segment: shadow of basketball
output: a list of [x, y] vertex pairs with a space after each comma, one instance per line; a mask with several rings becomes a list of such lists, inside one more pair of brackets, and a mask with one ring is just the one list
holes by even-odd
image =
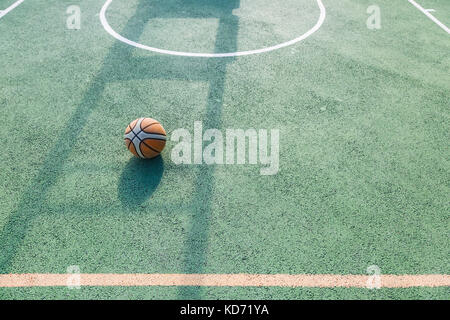
[[164, 169], [164, 163], [162, 157], [158, 155], [155, 159], [143, 160], [136, 158], [132, 158], [125, 167], [119, 180], [118, 189], [119, 198], [123, 206], [127, 208], [134, 209], [148, 199], [153, 193], [159, 185]]

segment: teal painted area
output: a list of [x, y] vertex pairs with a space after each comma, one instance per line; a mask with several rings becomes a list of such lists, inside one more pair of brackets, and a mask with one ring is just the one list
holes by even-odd
[[[225, 300], [230, 299], [249, 300], [317, 300], [328, 299], [339, 300], [344, 299], [349, 300], [362, 299], [366, 300], [421, 299], [430, 299], [449, 300], [448, 288], [418, 288], [396, 289], [382, 289], [376, 290], [336, 288], [322, 289], [324, 288], [269, 288], [265, 287], [261, 288], [222, 288], [204, 287], [202, 290], [202, 298], [210, 300]], [[149, 288], [135, 287], [86, 287], [79, 290], [70, 290], [66, 288], [30, 288], [0, 289], [0, 293], [4, 299], [31, 299], [35, 300], [44, 298], [51, 299], [59, 299], [63, 300], [72, 299], [76, 300], [83, 299], [134, 300], [170, 300], [177, 299], [179, 290], [175, 287], [153, 287]]]
[[[0, 273], [47, 272], [64, 273], [69, 265], [79, 265], [82, 272], [117, 273], [303, 273], [364, 274], [369, 265], [377, 264], [383, 273], [402, 274], [449, 273], [448, 221], [449, 167], [449, 35], [406, 1], [378, 1], [382, 15], [382, 30], [366, 29], [366, 10], [372, 1], [324, 1], [328, 16], [321, 30], [300, 44], [271, 53], [234, 59], [197, 59], [166, 56], [138, 50], [116, 41], [104, 31], [97, 16], [103, 3], [98, 1], [80, 1], [82, 23], [80, 31], [65, 28], [67, 1], [36, 1], [26, 2], [0, 21], [0, 107], [2, 111], [0, 152]], [[170, 49], [187, 50], [192, 47], [217, 52], [253, 49], [291, 39], [309, 29], [317, 20], [319, 10], [314, 1], [288, 1], [283, 5], [265, 1], [160, 1], [136, 0], [128, 2], [114, 1], [107, 15], [112, 26], [126, 37], [147, 44], [170, 45]], [[170, 142], [158, 162], [142, 163], [132, 158], [121, 138], [127, 123], [140, 116], [156, 117], [169, 133], [180, 127], [192, 131], [194, 121], [203, 121], [203, 128], [280, 129], [280, 172], [274, 176], [259, 176], [259, 166], [237, 165], [231, 166], [175, 165], [170, 158]], [[285, 289], [213, 289], [195, 288], [158, 288], [148, 298], [254, 298], [263, 297], [288, 298], [449, 298], [444, 289], [382, 290], [372, 296], [364, 290], [336, 289], [289, 290]], [[1, 289], [1, 297], [60, 298], [68, 294], [62, 289]], [[70, 297], [113, 298], [122, 288], [90, 288]], [[146, 289], [130, 289], [133, 296], [146, 298]], [[432, 2], [436, 9], [448, 6], [443, 0]], [[450, 17], [439, 10], [440, 18], [450, 24]]]

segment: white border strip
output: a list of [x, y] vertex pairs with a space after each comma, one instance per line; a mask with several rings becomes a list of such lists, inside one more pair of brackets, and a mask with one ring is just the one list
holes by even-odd
[[[378, 281], [369, 275], [330, 274], [202, 274], [0, 274], [0, 288], [37, 287], [56, 287], [77, 285], [82, 286], [112, 287], [117, 286], [144, 286], [148, 287], [157, 286], [198, 286], [221, 287], [306, 287], [329, 288], [341, 287], [348, 288], [374, 288], [373, 280]], [[450, 287], [450, 275], [442, 274], [427, 274], [407, 275], [379, 275], [377, 288], [445, 287]]]
[[10, 12], [11, 11], [13, 10], [18, 6], [26, 0], [19, 0], [17, 1], [9, 7], [6, 9], [2, 11], [0, 11], [0, 19]]
[[428, 11], [421, 6], [416, 2], [413, 0], [407, 0], [418, 9], [421, 11], [429, 18], [438, 25], [449, 34], [450, 34], [450, 29], [436, 18]]
[[165, 54], [178, 56], [210, 58], [218, 58], [242, 56], [257, 54], [268, 52], [290, 46], [307, 38], [319, 30], [326, 18], [326, 9], [321, 0], [316, 0], [320, 9], [320, 16], [318, 21], [315, 26], [306, 33], [290, 41], [270, 47], [255, 50], [247, 51], [223, 53], [195, 53], [175, 51], [156, 48], [137, 43], [126, 38], [125, 38], [113, 30], [106, 19], [106, 12], [109, 6], [112, 2], [112, 0], [107, 0], [101, 10], [100, 15], [100, 19], [103, 26], [108, 33], [118, 40], [132, 46], [149, 51]]

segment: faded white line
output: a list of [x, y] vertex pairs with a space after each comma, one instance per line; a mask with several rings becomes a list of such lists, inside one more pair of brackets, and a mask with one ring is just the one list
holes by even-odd
[[314, 27], [304, 34], [290, 41], [273, 46], [255, 50], [224, 53], [196, 53], [175, 51], [157, 48], [144, 45], [130, 40], [122, 36], [113, 30], [106, 19], [106, 12], [109, 6], [112, 2], [112, 0], [107, 0], [101, 10], [100, 15], [100, 19], [103, 26], [108, 33], [118, 40], [132, 46], [149, 51], [170, 55], [191, 57], [214, 58], [220, 58], [251, 55], [268, 52], [280, 49], [297, 43], [307, 38], [319, 30], [326, 18], [326, 9], [321, 0], [316, 0], [320, 9], [320, 15], [318, 21]]
[[10, 12], [11, 11], [13, 10], [18, 6], [26, 0], [19, 0], [17, 1], [9, 7], [7, 9], [0, 11], [0, 19]]
[[429, 18], [438, 25], [449, 34], [450, 34], [450, 29], [436, 18], [429, 12], [430, 10], [425, 9], [416, 2], [413, 0], [408, 0], [408, 1], [421, 11]]
[[[0, 288], [35, 287], [57, 287], [69, 285], [74, 275], [78, 276], [80, 286], [96, 286], [100, 287], [121, 286], [198, 286], [221, 287], [302, 287], [333, 288], [337, 287], [354, 288], [368, 288], [369, 281], [372, 276], [365, 275], [335, 274], [210, 274], [77, 274], [0, 274]], [[380, 275], [380, 288], [440, 287], [450, 287], [450, 276], [446, 274], [421, 274], [415, 275]]]

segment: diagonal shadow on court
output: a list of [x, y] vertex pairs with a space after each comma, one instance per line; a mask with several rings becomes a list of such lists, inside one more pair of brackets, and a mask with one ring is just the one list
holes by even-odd
[[[47, 211], [46, 198], [47, 191], [60, 179], [62, 169], [69, 157], [75, 141], [86, 124], [92, 112], [97, 108], [107, 83], [125, 81], [131, 79], [157, 79], [192, 80], [209, 82], [209, 90], [206, 107], [206, 124], [212, 128], [221, 128], [221, 122], [225, 81], [228, 64], [233, 62], [235, 58], [215, 59], [177, 57], [156, 55], [144, 58], [136, 58], [132, 56], [134, 48], [116, 41], [109, 51], [100, 70], [90, 85], [58, 139], [45, 158], [42, 167], [25, 192], [16, 209], [10, 216], [0, 234], [0, 273], [11, 273], [14, 257], [21, 246], [34, 219]], [[209, 8], [208, 12], [214, 12], [219, 22], [216, 38], [215, 52], [226, 52], [237, 51], [238, 18], [232, 14], [232, 10], [239, 7], [241, 0], [185, 0], [180, 8], [180, 1], [159, 1], [140, 0], [134, 16], [127, 23], [122, 32], [123, 37], [138, 39], [150, 19], [159, 17], [167, 19], [184, 17], [191, 12], [196, 13], [187, 17], [202, 18], [201, 12], [205, 5]], [[184, 273], [202, 273], [206, 263], [206, 253], [209, 229], [208, 218], [211, 212], [211, 198], [214, 182], [214, 166], [198, 166], [196, 189], [191, 206], [195, 212], [185, 243]], [[181, 287], [178, 293], [179, 297], [185, 299], [201, 298], [201, 287]], [[169, 4], [173, 5], [167, 10]]]

